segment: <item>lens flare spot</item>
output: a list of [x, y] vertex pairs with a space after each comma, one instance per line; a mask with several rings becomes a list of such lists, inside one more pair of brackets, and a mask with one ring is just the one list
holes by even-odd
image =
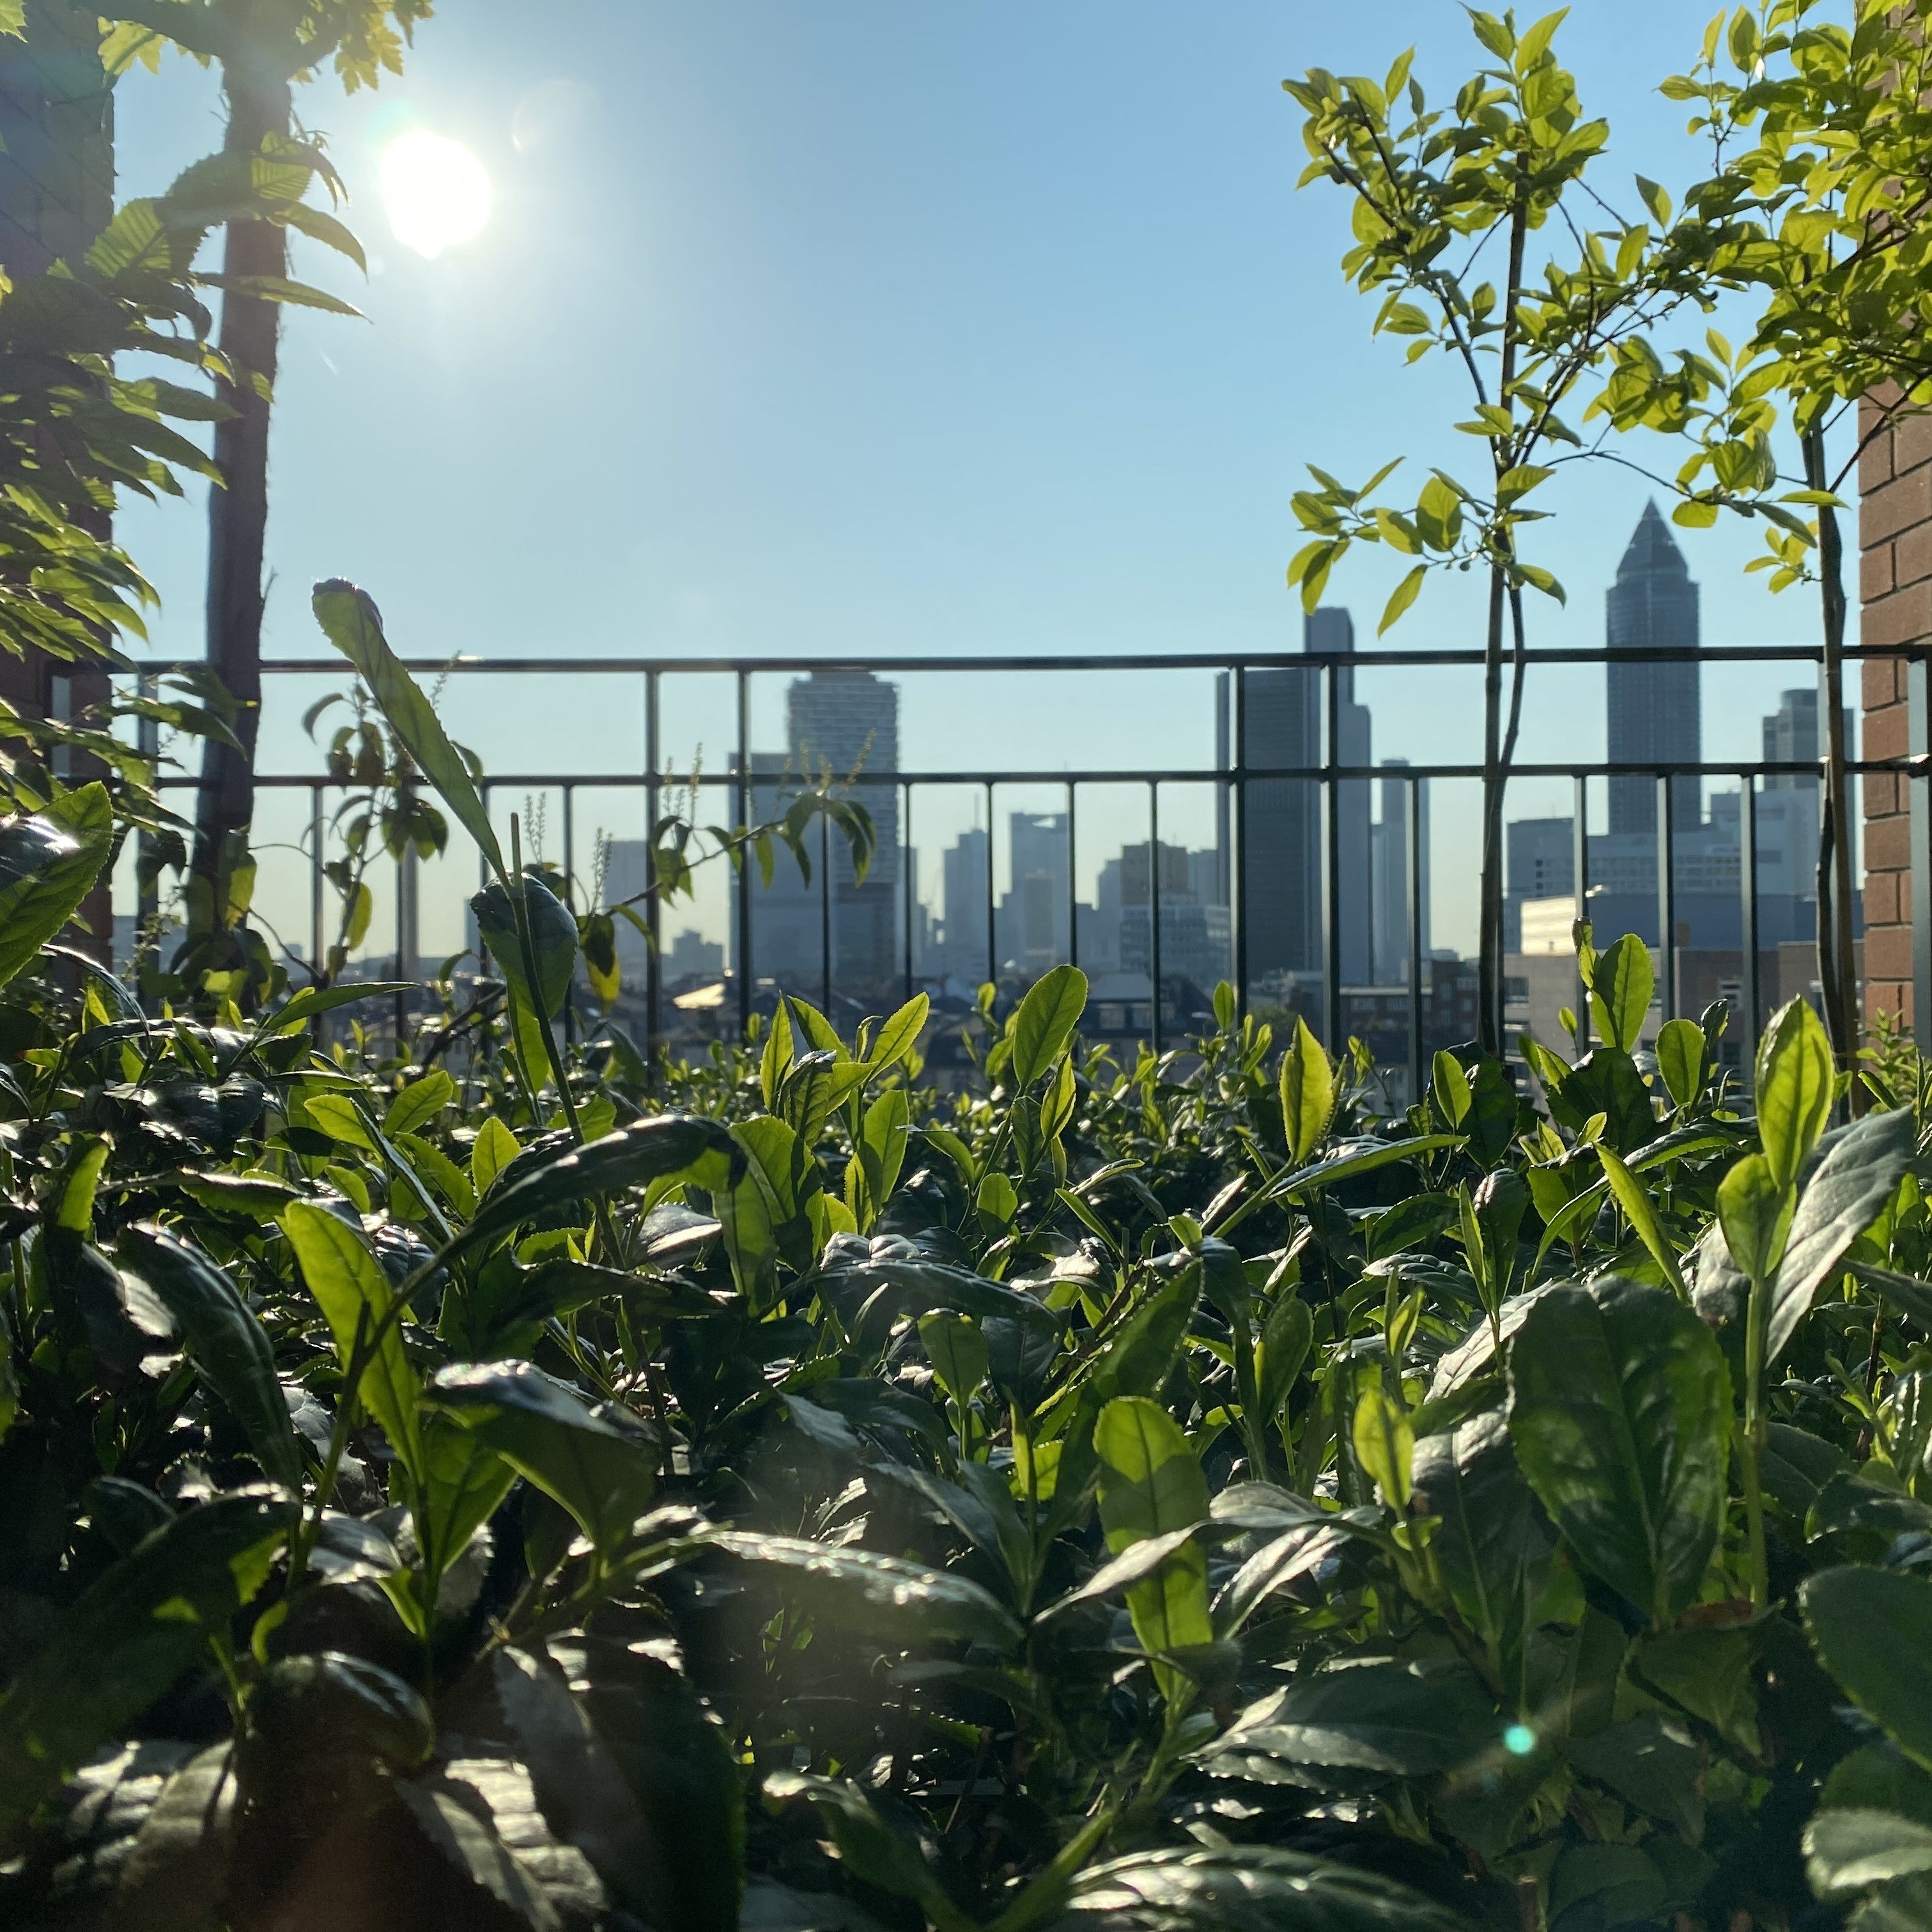
[[380, 167], [381, 194], [391, 228], [398, 241], [428, 259], [434, 259], [449, 248], [473, 240], [489, 221], [493, 197], [490, 178], [479, 160], [461, 143], [422, 129], [400, 134], [384, 152]]
[[1509, 1726], [1504, 1732], [1502, 1741], [1505, 1749], [1514, 1755], [1527, 1756], [1533, 1753], [1536, 1747], [1537, 1739], [1533, 1730], [1527, 1725], [1519, 1723]]

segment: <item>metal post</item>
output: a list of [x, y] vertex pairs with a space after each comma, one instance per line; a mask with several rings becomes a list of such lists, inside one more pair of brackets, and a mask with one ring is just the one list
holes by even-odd
[[[574, 907], [574, 785], [567, 780], [562, 785], [564, 901]], [[563, 1018], [565, 1045], [574, 1042], [576, 1006], [574, 994], [575, 970], [573, 964], [572, 987], [566, 997]]]
[[1238, 1006], [1244, 1016], [1249, 1009], [1248, 918], [1250, 897], [1250, 850], [1248, 813], [1246, 668], [1237, 665], [1234, 674], [1234, 715], [1230, 736], [1233, 748], [1236, 854], [1234, 922], [1234, 967]]
[[1427, 781], [1412, 776], [1407, 780], [1405, 797], [1407, 827], [1407, 876], [1406, 884], [1408, 946], [1409, 1100], [1413, 1105], [1421, 1099], [1424, 1059], [1421, 928], [1422, 923], [1421, 787]]
[[1741, 775], [1740, 806], [1740, 868], [1741, 920], [1742, 1075], [1747, 1083], [1751, 1079], [1754, 1068], [1761, 1006], [1759, 954], [1760, 928], [1757, 880], [1756, 780], [1748, 773]]
[[915, 876], [911, 832], [911, 785], [908, 783], [902, 785], [900, 872], [903, 910], [904, 971], [903, 998], [908, 1003], [914, 995], [916, 973], [914, 946], [915, 927], [914, 907]]
[[1160, 851], [1159, 786], [1157, 782], [1150, 783], [1149, 896], [1150, 926], [1150, 966], [1153, 994], [1150, 1019], [1153, 1050], [1157, 1057], [1163, 1050], [1162, 976]]
[[310, 860], [311, 970], [319, 980], [325, 969], [324, 921], [325, 918], [325, 878], [322, 854], [324, 833], [324, 788], [319, 784], [310, 787]]
[[1339, 757], [1340, 688], [1337, 667], [1332, 657], [1323, 664], [1325, 724], [1323, 764], [1324, 813], [1324, 818], [1322, 890], [1324, 957], [1324, 1043], [1330, 1054], [1339, 1058], [1344, 1046], [1341, 980], [1340, 884], [1340, 792], [1336, 770]]
[[1066, 787], [1066, 838], [1067, 880], [1067, 914], [1069, 920], [1068, 962], [1077, 968], [1078, 962], [1078, 905], [1076, 862], [1076, 798], [1077, 787], [1070, 781]]
[[819, 820], [820, 829], [820, 939], [821, 942], [820, 1010], [830, 1018], [833, 976], [831, 867], [830, 860], [829, 821], [822, 814]]
[[[1574, 780], [1573, 818], [1573, 878], [1576, 919], [1580, 921], [1588, 917], [1588, 848], [1587, 779], [1580, 776]], [[1580, 955], [1575, 990], [1575, 1009], [1577, 1021], [1576, 1045], [1580, 1053], [1587, 1048], [1590, 1038], [1590, 1016], [1587, 992], [1582, 978]]]
[[998, 976], [998, 969], [994, 872], [994, 786], [989, 780], [985, 785], [986, 813], [986, 932], [988, 982], [997, 987]]
[[1660, 970], [1662, 1018], [1667, 1021], [1677, 1016], [1672, 779], [1660, 776], [1657, 780], [1658, 898], [1660, 933], [1659, 966]]
[[1932, 1052], [1932, 800], [1928, 800], [1926, 760], [1932, 748], [1932, 734], [1928, 733], [1928, 665], [1923, 656], [1916, 656], [1907, 662], [1908, 749], [1916, 763], [1906, 782], [1910, 798], [1910, 878], [1913, 978], [1913, 1037], [1922, 1052]]
[[[744, 854], [737, 869], [737, 899], [740, 940], [738, 966], [738, 1004], [741, 1039], [748, 1030], [752, 1010], [753, 974], [752, 870], [749, 854]], [[738, 823], [742, 829], [749, 829], [752, 816], [752, 801], [748, 674], [741, 668], [736, 675], [736, 708]]]
[[653, 668], [645, 672], [646, 882], [649, 891], [645, 905], [645, 921], [648, 928], [646, 968], [646, 1054], [653, 1052], [662, 1035], [662, 977], [660, 952], [661, 928], [656, 860], [657, 826], [660, 809], [660, 674]]

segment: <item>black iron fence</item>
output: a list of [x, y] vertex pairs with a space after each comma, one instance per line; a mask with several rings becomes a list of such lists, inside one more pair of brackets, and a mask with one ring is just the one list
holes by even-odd
[[[1172, 962], [1163, 959], [1162, 791], [1174, 786], [1214, 788], [1223, 859], [1230, 980], [1241, 1004], [1299, 1005], [1332, 1047], [1353, 1030], [1352, 1006], [1374, 1012], [1391, 1060], [1416, 1092], [1433, 1048], [1429, 1021], [1451, 962], [1424, 956], [1427, 787], [1447, 781], [1480, 781], [1480, 761], [1349, 762], [1342, 716], [1356, 675], [1390, 670], [1480, 667], [1478, 650], [1379, 650], [1228, 656], [679, 658], [632, 657], [413, 659], [411, 669], [432, 677], [482, 673], [566, 684], [587, 676], [634, 680], [644, 756], [632, 770], [490, 770], [483, 784], [486, 799], [542, 790], [560, 797], [564, 871], [584, 876], [576, 801], [590, 790], [640, 794], [645, 823], [655, 824], [682, 780], [667, 768], [662, 731], [667, 680], [730, 679], [735, 724], [729, 769], [701, 782], [728, 792], [734, 820], [744, 824], [777, 780], [752, 740], [754, 680], [865, 671], [886, 679], [936, 674], [1012, 678], [1036, 673], [1124, 676], [1175, 671], [1214, 674], [1220, 712], [1212, 766], [1016, 766], [912, 770], [867, 760], [859, 777], [862, 796], [895, 800], [898, 846], [910, 854], [921, 800], [935, 788], [977, 788], [986, 806], [984, 976], [995, 982], [1026, 974], [1000, 957], [992, 842], [996, 790], [1015, 786], [1057, 788], [1064, 800], [1066, 957], [1080, 964], [1082, 913], [1074, 852], [1082, 796], [1100, 787], [1144, 788], [1146, 800], [1146, 967], [1150, 996], [1139, 1015], [1129, 999], [1123, 1026], [1144, 1031], [1158, 1050], [1189, 1018], [1168, 995]], [[1682, 781], [1732, 780], [1738, 785], [1736, 973], [1726, 982], [1746, 1066], [1768, 1007], [1761, 968], [1759, 892], [1760, 787], [1818, 778], [1810, 758], [1640, 762], [1542, 756], [1532, 741], [1511, 766], [1513, 782], [1561, 781], [1570, 788], [1572, 897], [1592, 903], [1591, 782], [1634, 777], [1655, 784], [1654, 927], [1662, 1018], [1674, 1017], [1679, 1002], [1678, 884]], [[1358, 856], [1345, 850], [1344, 787], [1382, 784], [1386, 823], [1399, 793], [1404, 946], [1389, 983], [1350, 988], [1340, 911]], [[1816, 647], [1741, 646], [1684, 650], [1544, 649], [1527, 652], [1522, 670], [1532, 681], [1551, 667], [1658, 664], [1820, 665]], [[720, 1018], [747, 1021], [761, 998], [758, 878], [748, 866], [734, 875], [729, 958], [714, 1000]], [[298, 771], [258, 776], [265, 792], [308, 794], [310, 961], [324, 956], [326, 806], [340, 780]], [[1304, 741], [1287, 757], [1256, 728], [1253, 695], [1258, 676], [1298, 673]], [[1318, 904], [1291, 906], [1310, 939], [1298, 970], [1285, 975], [1255, 958], [1252, 942], [1264, 897], [1277, 916], [1285, 896]], [[898, 982], [906, 995], [931, 975], [915, 944], [919, 904], [909, 876], [897, 890]], [[653, 1039], [668, 1033], [661, 911], [653, 898], [641, 1010]], [[820, 996], [829, 1008], [834, 992], [835, 850], [828, 842], [816, 873], [821, 904]], [[1905, 772], [1911, 778], [1914, 860], [1928, 843], [1925, 759], [1856, 760], [1852, 772]], [[1920, 1030], [1932, 1019], [1932, 939], [1924, 891], [1914, 896]], [[414, 868], [398, 865], [396, 955], [414, 972]], [[347, 679], [346, 668], [329, 659], [277, 659], [263, 665], [270, 686], [289, 676]], [[1285, 797], [1300, 797], [1315, 808], [1294, 826], [1298, 847], [1284, 863], [1274, 808]], [[1922, 712], [1927, 679], [1917, 664], [1911, 686]], [[949, 958], [960, 962], [960, 937], [948, 930]], [[1850, 658], [1907, 654], [1852, 649]], [[1474, 874], [1478, 855], [1456, 855]], [[191, 788], [192, 776], [163, 781]]]

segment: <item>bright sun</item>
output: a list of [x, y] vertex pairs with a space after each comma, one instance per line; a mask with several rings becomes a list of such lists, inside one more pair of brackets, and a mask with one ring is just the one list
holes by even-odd
[[474, 154], [456, 141], [419, 129], [400, 136], [385, 151], [381, 165], [381, 190], [391, 229], [398, 241], [428, 258], [434, 258], [448, 248], [472, 240], [486, 225], [491, 210], [492, 192], [488, 175]]

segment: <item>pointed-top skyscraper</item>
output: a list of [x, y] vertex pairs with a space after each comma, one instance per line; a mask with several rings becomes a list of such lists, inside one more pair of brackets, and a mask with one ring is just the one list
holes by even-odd
[[[1647, 504], [1606, 596], [1606, 643], [1610, 647], [1695, 650], [1699, 641], [1699, 595], [1680, 552], [1654, 500]], [[1607, 746], [1610, 760], [1650, 764], [1697, 763], [1702, 759], [1700, 667], [1694, 662], [1613, 662], [1607, 666]], [[1634, 775], [1609, 780], [1610, 832], [1654, 832], [1657, 825], [1657, 784], [1652, 777]], [[1701, 822], [1700, 780], [1687, 776], [1674, 781], [1672, 789], [1673, 825], [1678, 832], [1695, 829]]]

